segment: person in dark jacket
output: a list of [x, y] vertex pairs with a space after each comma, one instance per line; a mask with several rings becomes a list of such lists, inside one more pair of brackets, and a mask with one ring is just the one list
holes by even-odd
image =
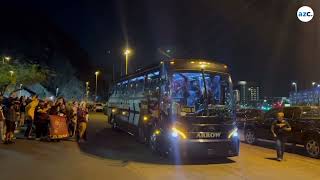
[[48, 113], [50, 108], [47, 102], [43, 101], [41, 101], [37, 107], [35, 113], [35, 123], [34, 121], [36, 128], [36, 140], [40, 140], [41, 138], [43, 139], [47, 138], [48, 133], [49, 115]]
[[7, 115], [6, 121], [6, 133], [5, 144], [10, 144], [14, 143], [13, 140], [14, 132], [15, 128], [15, 124], [17, 120], [17, 116], [18, 106], [19, 108], [18, 103], [12, 102], [10, 105]]
[[277, 158], [278, 161], [282, 161], [285, 150], [285, 144], [287, 141], [288, 134], [291, 130], [291, 126], [290, 125], [284, 118], [284, 114], [283, 112], [279, 112], [277, 115], [277, 120], [273, 122], [271, 127], [271, 131], [276, 139]]

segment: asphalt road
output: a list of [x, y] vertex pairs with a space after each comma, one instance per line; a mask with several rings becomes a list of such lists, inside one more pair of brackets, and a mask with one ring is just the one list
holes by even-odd
[[182, 164], [176, 165], [169, 160], [152, 154], [146, 146], [141, 144], [137, 143], [133, 137], [124, 133], [111, 131], [109, 127], [106, 128], [106, 117], [101, 114], [92, 114], [89, 129], [89, 142], [79, 145], [75, 142], [71, 141], [55, 142], [42, 142], [31, 140], [18, 139], [14, 145], [0, 145], [0, 180], [17, 180], [21, 179], [44, 180], [68, 180], [82, 180], [119, 179], [124, 180], [147, 179], [172, 180], [170, 179], [182, 180], [197, 179], [195, 180], [211, 179], [230, 179], [275, 180], [294, 179], [316, 180], [320, 180], [320, 160], [309, 158], [303, 155], [303, 151], [297, 150], [298, 154], [288, 153], [285, 154], [285, 161], [281, 162], [274, 161], [275, 153], [270, 144], [262, 144], [262, 146], [253, 146], [245, 144], [241, 144], [240, 156], [226, 159], [206, 160], [195, 160], [183, 162]]

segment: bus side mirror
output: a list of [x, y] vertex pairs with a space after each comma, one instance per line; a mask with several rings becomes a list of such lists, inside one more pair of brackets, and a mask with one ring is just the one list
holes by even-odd
[[240, 94], [239, 90], [233, 90], [233, 96], [236, 104], [238, 104], [240, 101]]

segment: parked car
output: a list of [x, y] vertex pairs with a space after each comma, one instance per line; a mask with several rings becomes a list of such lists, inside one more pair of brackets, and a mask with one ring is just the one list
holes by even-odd
[[245, 123], [249, 121], [253, 121], [258, 119], [262, 119], [263, 117], [264, 112], [262, 110], [256, 109], [241, 109], [236, 112], [236, 118], [237, 126], [239, 129], [243, 129], [245, 125]]
[[102, 112], [104, 107], [103, 108], [103, 104], [101, 103], [95, 103], [95, 104], [94, 108], [95, 106], [95, 112]]
[[276, 117], [277, 113], [281, 111], [284, 113], [286, 119], [289, 123], [291, 125], [292, 129], [288, 138], [288, 143], [299, 144], [304, 145], [305, 149], [309, 156], [316, 158], [320, 158], [320, 107], [304, 106], [296, 106], [292, 107], [286, 107], [278, 109], [271, 109], [270, 111], [266, 112], [263, 118], [248, 122], [245, 125], [244, 131], [245, 141], [250, 144], [255, 144], [259, 139], [274, 140], [273, 136], [271, 132], [271, 126], [274, 121], [277, 120]]

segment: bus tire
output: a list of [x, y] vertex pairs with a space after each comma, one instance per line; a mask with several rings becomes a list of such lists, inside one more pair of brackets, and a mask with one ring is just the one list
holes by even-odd
[[153, 154], [160, 155], [159, 144], [159, 135], [153, 134], [151, 134], [149, 139], [149, 143], [148, 143], [151, 150]]

